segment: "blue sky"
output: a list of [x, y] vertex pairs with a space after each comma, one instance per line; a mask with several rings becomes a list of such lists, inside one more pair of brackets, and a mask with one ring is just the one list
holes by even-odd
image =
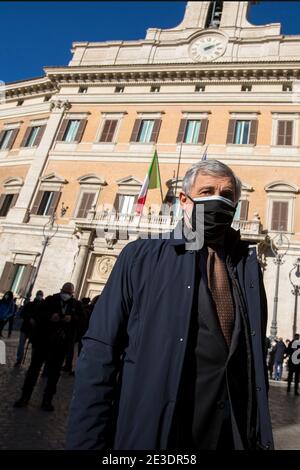
[[[1, 20], [0, 41], [0, 80], [9, 82], [43, 75], [43, 66], [60, 65], [66, 65], [71, 58], [71, 47], [73, 41], [98, 41], [144, 39], [147, 27], [168, 28], [176, 26], [181, 20], [185, 9], [186, 1], [146, 1], [99, 1], [91, 2], [87, 1], [11, 2], [0, 2], [0, 15]], [[273, 22], [281, 22], [283, 34], [300, 34], [300, 1], [262, 1], [257, 5], [253, 6], [249, 19], [253, 24], [261, 24]]]

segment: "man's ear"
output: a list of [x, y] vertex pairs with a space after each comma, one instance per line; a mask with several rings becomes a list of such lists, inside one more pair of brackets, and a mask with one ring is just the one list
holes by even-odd
[[184, 192], [180, 192], [179, 196], [180, 204], [181, 208], [184, 209], [185, 209], [186, 204], [190, 201], [189, 200]]

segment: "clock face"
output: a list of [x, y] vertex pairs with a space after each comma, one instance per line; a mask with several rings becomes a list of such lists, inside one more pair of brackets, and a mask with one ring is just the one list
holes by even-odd
[[210, 34], [197, 39], [190, 45], [190, 55], [193, 60], [198, 61], [211, 61], [219, 57], [224, 54], [227, 45], [227, 41], [225, 37], [221, 35], [216, 35]]

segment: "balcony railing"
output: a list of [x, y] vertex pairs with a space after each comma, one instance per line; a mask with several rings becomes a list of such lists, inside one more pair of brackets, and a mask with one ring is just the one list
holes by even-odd
[[[77, 225], [93, 228], [124, 231], [129, 230], [141, 232], [145, 231], [150, 232], [160, 233], [172, 230], [181, 218], [182, 217], [173, 217], [169, 215], [159, 215], [153, 214], [149, 215], [123, 214], [118, 212], [108, 211], [105, 210], [100, 212], [90, 211], [87, 219], [78, 220]], [[233, 220], [232, 227], [237, 230], [240, 230], [242, 236], [254, 238], [262, 234], [262, 226], [259, 217], [252, 220]]]

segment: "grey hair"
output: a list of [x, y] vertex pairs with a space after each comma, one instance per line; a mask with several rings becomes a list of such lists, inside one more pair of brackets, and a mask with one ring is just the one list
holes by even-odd
[[220, 177], [230, 177], [234, 184], [235, 190], [235, 202], [238, 202], [240, 198], [242, 185], [241, 181], [227, 165], [217, 160], [204, 160], [196, 163], [187, 171], [183, 179], [182, 184], [182, 188], [185, 194], [189, 194], [195, 182], [196, 178], [199, 174], [204, 175], [208, 175]]

